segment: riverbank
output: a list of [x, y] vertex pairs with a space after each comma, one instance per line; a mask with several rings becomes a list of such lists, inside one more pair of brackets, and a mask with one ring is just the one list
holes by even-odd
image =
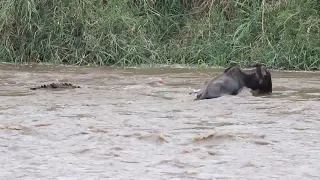
[[[37, 67], [52, 68], [56, 67], [67, 68], [74, 68], [78, 67], [83, 68], [98, 68], [98, 69], [102, 68], [102, 69], [107, 67], [109, 68], [122, 69], [141, 69], [139, 70], [148, 69], [152, 69], [159, 70], [164, 69], [189, 70], [193, 72], [198, 71], [204, 71], [202, 70], [208, 71], [215, 70], [223, 72], [222, 71], [227, 67], [221, 66], [200, 66], [196, 65], [174, 64], [169, 65], [163, 64], [143, 64], [132, 66], [127, 66], [105, 65], [100, 66], [88, 65], [80, 65], [64, 64], [42, 63], [19, 63], [19, 64], [7, 62], [0, 62], [0, 66], [9, 66], [14, 67], [12, 66], [23, 67], [27, 66], [32, 67]], [[276, 72], [291, 73], [289, 72], [304, 73], [311, 73], [316, 72], [314, 73], [320, 72], [320, 70], [319, 69], [309, 70], [287, 70], [279, 68], [268, 68], [269, 71]], [[241, 68], [245, 70], [248, 69], [252, 69], [249, 67], [243, 67]]]
[[310, 70], [319, 69], [320, 65], [320, 28], [319, 2], [315, 1], [302, 2], [297, 0], [290, 1], [283, 0], [275, 2], [253, 2], [230, 0], [215, 1], [211, 0], [203, 0], [195, 2], [190, 0], [156, 1], [129, 0], [123, 1], [110, 0], [104, 1], [54, 2], [36, 0], [19, 2], [11, 1], [3, 2], [0, 11], [0, 30], [1, 34], [0, 57], [2, 61], [14, 63], [27, 63], [31, 62], [42, 63], [97, 66], [110, 65], [131, 67], [145, 64], [149, 66], [178, 64], [199, 67], [225, 67], [231, 65], [247, 66], [252, 61], [262, 62], [272, 69], [293, 70]]

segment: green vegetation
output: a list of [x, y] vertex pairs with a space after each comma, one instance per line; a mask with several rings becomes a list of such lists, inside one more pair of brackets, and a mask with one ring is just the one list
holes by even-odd
[[301, 69], [319, 68], [320, 64], [320, 2], [316, 0], [199, 0], [59, 0], [2, 0], [0, 4], [0, 31], [1, 35], [0, 58], [3, 61], [16, 63], [35, 62], [87, 65], [107, 65], [112, 64], [124, 66], [132, 66], [142, 64], [190, 64], [216, 66], [239, 65], [244, 66], [253, 61], [260, 61], [272, 68]]

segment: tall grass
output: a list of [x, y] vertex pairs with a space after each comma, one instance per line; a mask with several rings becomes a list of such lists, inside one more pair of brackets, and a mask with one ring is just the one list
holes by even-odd
[[0, 61], [20, 63], [29, 62], [41, 62], [86, 65], [86, 64], [101, 65], [116, 64], [114, 65], [129, 66], [144, 64], [203, 64], [211, 66], [226, 66], [231, 64], [246, 65], [252, 61], [260, 61], [273, 68], [296, 69], [320, 68], [320, 2], [316, 0], [179, 0], [40, 0], [1, 0], [0, 5]]

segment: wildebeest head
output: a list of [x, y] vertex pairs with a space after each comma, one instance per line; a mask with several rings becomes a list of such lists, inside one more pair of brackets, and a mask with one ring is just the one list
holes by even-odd
[[262, 93], [272, 93], [272, 81], [271, 74], [266, 68], [264, 64], [259, 63], [255, 63], [250, 66], [257, 68], [255, 70], [255, 75], [256, 77], [254, 81], [249, 83], [252, 85], [252, 88], [250, 89], [257, 90]]

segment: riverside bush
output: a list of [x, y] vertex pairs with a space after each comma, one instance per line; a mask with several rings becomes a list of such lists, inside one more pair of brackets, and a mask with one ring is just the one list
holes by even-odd
[[2, 0], [0, 8], [0, 32], [1, 36], [0, 53], [1, 61], [18, 63], [33, 62], [85, 65], [109, 65], [134, 66], [144, 64], [188, 64], [218, 66], [238, 65], [244, 66], [253, 61], [259, 61], [272, 68], [309, 70], [320, 66], [320, 2], [315, 0], [158, 0], [19, 0]]

